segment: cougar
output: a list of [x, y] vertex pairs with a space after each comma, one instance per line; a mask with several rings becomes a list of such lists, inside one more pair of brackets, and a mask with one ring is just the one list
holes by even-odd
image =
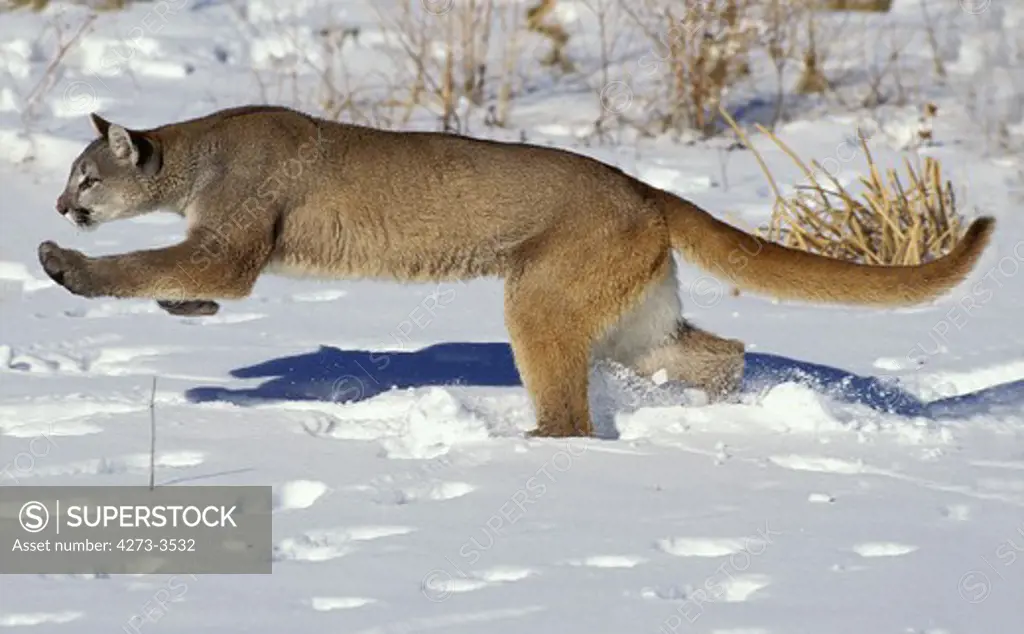
[[996, 223], [989, 216], [974, 220], [949, 254], [917, 266], [872, 266], [829, 258], [760, 239], [725, 223], [687, 200], [639, 181], [619, 169], [568, 150], [478, 139], [438, 132], [389, 131], [325, 120], [283, 107], [257, 105], [234, 108], [150, 129], [131, 129], [90, 114], [96, 136], [72, 163], [66, 187], [56, 202], [57, 212], [82, 229], [158, 210], [177, 212], [187, 221], [186, 239], [172, 246], [93, 258], [46, 240], [37, 252], [44, 272], [70, 292], [83, 297], [152, 298], [171, 314], [191, 315], [217, 312], [217, 300], [246, 298], [261, 273], [440, 283], [484, 276], [504, 278], [504, 317], [515, 362], [538, 421], [530, 436], [593, 435], [588, 400], [589, 366], [596, 360], [607, 359], [660, 382], [661, 377], [705, 390], [716, 400], [734, 396], [742, 379], [744, 343], [705, 332], [683, 318], [674, 253], [709, 273], [709, 278], [773, 298], [884, 307], [915, 304], [935, 299], [965, 280], [988, 243]]

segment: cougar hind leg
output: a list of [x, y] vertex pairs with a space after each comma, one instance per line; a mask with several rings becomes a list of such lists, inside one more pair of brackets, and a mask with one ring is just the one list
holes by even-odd
[[[634, 306], [655, 279], [660, 278], [669, 267], [663, 228], [654, 220], [648, 223], [641, 223], [610, 236], [601, 232], [577, 235], [550, 248], [539, 247], [522, 260], [515, 270], [505, 276], [505, 317], [517, 368], [536, 409], [538, 426], [531, 436], [591, 436], [594, 432], [589, 401], [589, 369], [594, 342]], [[567, 243], [574, 244], [572, 250], [562, 247]], [[625, 341], [625, 348], [634, 345]]]
[[637, 372], [646, 376], [652, 376], [663, 369], [669, 380], [680, 381], [690, 386], [703, 390], [711, 401], [720, 401], [737, 393], [741, 389], [744, 367], [744, 345], [741, 341], [720, 337], [697, 327], [681, 319], [677, 329], [670, 341], [652, 350], [641, 358], [634, 367]]
[[660, 277], [653, 280], [640, 301], [616, 323], [594, 348], [594, 358], [614, 361], [628, 367], [642, 376], [652, 378], [663, 370], [668, 380], [678, 381], [706, 392], [710, 400], [721, 400], [737, 392], [741, 386], [744, 363], [744, 346], [741, 341], [723, 338], [696, 327], [682, 318], [682, 310], [674, 261]]

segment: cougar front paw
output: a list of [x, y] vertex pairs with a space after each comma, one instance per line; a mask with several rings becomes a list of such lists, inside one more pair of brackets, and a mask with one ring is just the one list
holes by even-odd
[[38, 251], [39, 260], [45, 272], [53, 281], [62, 286], [72, 293], [84, 297], [96, 297], [102, 294], [88, 272], [88, 258], [78, 251], [62, 248], [50, 240], [40, 244]]
[[219, 303], [207, 300], [186, 300], [182, 301], [168, 300], [158, 300], [158, 305], [169, 314], [177, 316], [209, 316], [217, 313], [219, 309]]

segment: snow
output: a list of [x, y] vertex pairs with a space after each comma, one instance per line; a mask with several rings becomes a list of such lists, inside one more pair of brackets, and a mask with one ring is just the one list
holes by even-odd
[[[919, 151], [938, 158], [967, 205], [999, 219], [992, 250], [972, 280], [931, 306], [886, 310], [779, 303], [730, 290], [685, 264], [678, 284], [687, 316], [703, 327], [748, 343], [746, 390], [740, 403], [706, 404], [697, 394], [639, 380], [612, 366], [594, 367], [592, 396], [599, 436], [557, 440], [527, 439], [535, 420], [507, 349], [500, 280], [408, 285], [369, 281], [261, 279], [250, 299], [224, 302], [217, 316], [171, 317], [146, 300], [83, 300], [50, 283], [36, 261], [36, 245], [47, 239], [97, 255], [172, 243], [183, 235], [183, 222], [158, 214], [79, 233], [52, 210], [71, 161], [93, 134], [85, 114], [94, 110], [126, 125], [155, 125], [262, 98], [255, 75], [323, 51], [315, 35], [327, 19], [362, 30], [349, 52], [352, 67], [376, 78], [393, 41], [368, 3], [252, 0], [240, 12], [226, 2], [171, 0], [101, 15], [62, 61], [55, 83], [28, 117], [25, 107], [59, 43], [85, 11], [64, 5], [0, 18], [0, 175], [5, 199], [0, 236], [0, 485], [141, 485], [149, 478], [149, 396], [156, 375], [157, 485], [271, 485], [274, 489], [274, 569], [269, 576], [24, 575], [0, 577], [0, 627], [15, 632], [344, 632], [356, 634], [491, 632], [782, 634], [982, 634], [1021, 631], [1024, 569], [1024, 338], [1022, 334], [1020, 158], [991, 144], [984, 114], [1009, 117], [1011, 141], [1020, 124], [1016, 31], [1024, 10], [999, 3], [927, 3], [933, 16], [948, 9], [947, 84], [928, 84], [932, 62], [923, 39], [906, 48], [929, 95], [940, 107], [932, 145]], [[514, 105], [512, 131], [474, 126], [473, 134], [559, 145], [605, 160], [747, 228], [770, 214], [772, 193], [750, 152], [723, 151], [723, 142], [684, 143], [665, 138], [597, 142], [582, 138], [599, 112], [601, 91], [549, 81]], [[865, 160], [851, 140], [858, 126], [873, 122], [872, 152], [879, 163], [898, 167], [918, 128], [919, 103], [851, 114], [837, 107], [807, 108], [776, 132], [802, 156], [817, 158], [844, 183], [856, 182]], [[799, 171], [767, 138], [751, 135], [786, 192], [801, 182]], [[581, 30], [592, 21], [587, 3], [565, 2], [560, 17]], [[918, 2], [896, 0], [892, 21], [921, 28]], [[613, 81], [635, 71], [642, 45], [624, 54]], [[441, 14], [451, 3], [431, 0], [426, 10]], [[410, 127], [433, 126], [421, 116]]]

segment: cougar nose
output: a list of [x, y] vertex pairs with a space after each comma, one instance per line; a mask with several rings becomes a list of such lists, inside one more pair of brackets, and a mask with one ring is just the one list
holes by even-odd
[[69, 195], [65, 192], [58, 197], [56, 204], [56, 209], [61, 215], [65, 215], [69, 211], [70, 207]]

